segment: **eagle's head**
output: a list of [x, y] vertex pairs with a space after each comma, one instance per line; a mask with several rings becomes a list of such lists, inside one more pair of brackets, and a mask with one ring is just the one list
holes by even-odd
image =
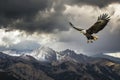
[[86, 30], [81, 30], [80, 32], [84, 34], [85, 35], [87, 33]]

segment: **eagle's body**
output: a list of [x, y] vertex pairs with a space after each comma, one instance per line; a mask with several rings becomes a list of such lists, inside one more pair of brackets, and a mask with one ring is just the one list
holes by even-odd
[[109, 22], [110, 18], [107, 14], [103, 14], [99, 16], [97, 22], [88, 29], [87, 30], [79, 28], [74, 27], [74, 26], [70, 21], [69, 23], [73, 28], [79, 31], [86, 36], [88, 41], [86, 42], [90, 43], [88, 42], [92, 42], [98, 39], [98, 37], [92, 34], [95, 34], [102, 30], [107, 24]]
[[88, 41], [86, 42], [90, 43], [88, 42], [93, 42], [93, 39], [94, 41], [98, 39], [98, 37], [94, 35], [92, 35], [88, 33], [87, 34], [87, 30], [81, 30], [83, 31], [79, 31], [84, 35], [85, 35]]

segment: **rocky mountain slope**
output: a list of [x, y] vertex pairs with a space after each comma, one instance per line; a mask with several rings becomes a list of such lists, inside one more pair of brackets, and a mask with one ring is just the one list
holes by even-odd
[[[120, 64], [111, 60], [103, 58], [94, 58], [90, 57], [80, 54], [75, 54], [75, 52], [70, 50], [65, 50], [65, 51], [58, 53], [57, 52], [56, 58], [51, 60], [51, 56], [47, 57], [49, 58], [44, 57], [47, 59], [52, 61], [41, 61], [37, 59], [30, 55], [18, 56], [12, 56], [5, 54], [1, 52], [0, 55], [0, 80], [36, 80], [119, 80], [120, 78]], [[54, 56], [55, 58], [55, 54], [53, 54], [55, 52], [51, 53], [50, 52], [50, 56], [52, 53], [52, 58]], [[47, 50], [48, 52], [50, 51], [48, 50]], [[49, 53], [44, 53], [47, 54]], [[62, 57], [59, 57], [60, 56]]]

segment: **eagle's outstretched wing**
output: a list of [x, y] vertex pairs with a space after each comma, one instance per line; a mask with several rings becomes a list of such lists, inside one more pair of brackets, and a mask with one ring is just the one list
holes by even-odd
[[109, 17], [108, 14], [103, 14], [99, 16], [97, 22], [91, 27], [87, 30], [87, 33], [91, 34], [96, 33], [100, 31], [106, 26], [110, 19], [110, 15]]
[[75, 29], [79, 31], [81, 31], [85, 29], [77, 28], [70, 22], [68, 23]]

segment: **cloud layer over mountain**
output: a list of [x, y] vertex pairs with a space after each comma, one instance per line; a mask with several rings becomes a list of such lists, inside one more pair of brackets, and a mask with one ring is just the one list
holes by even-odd
[[[93, 1], [87, 0], [23, 0], [25, 1], [19, 0], [0, 0], [0, 32], [2, 35], [0, 38], [0, 47], [3, 48], [8, 47], [9, 49], [11, 45], [15, 45], [21, 42], [22, 41], [31, 40], [31, 42], [36, 42], [43, 45], [46, 45], [53, 48], [54, 49], [59, 50], [63, 49], [68, 48], [74, 49], [81, 52], [92, 53], [109, 52], [120, 51], [120, 45], [118, 44], [120, 39], [119, 35], [120, 33], [120, 26], [119, 28], [120, 22], [120, 8], [119, 10], [120, 4], [120, 0], [109, 0], [105, 1], [99, 0], [91, 0]], [[73, 29], [69, 26], [68, 21], [70, 21], [76, 26], [87, 29], [88, 28], [95, 22], [97, 18], [101, 13], [105, 13], [105, 12], [111, 15], [111, 19], [109, 23], [105, 29], [101, 32], [98, 34], [100, 38], [100, 39], [92, 44], [87, 44], [84, 37], [78, 33]], [[17, 35], [12, 35], [12, 34], [16, 34]]]

